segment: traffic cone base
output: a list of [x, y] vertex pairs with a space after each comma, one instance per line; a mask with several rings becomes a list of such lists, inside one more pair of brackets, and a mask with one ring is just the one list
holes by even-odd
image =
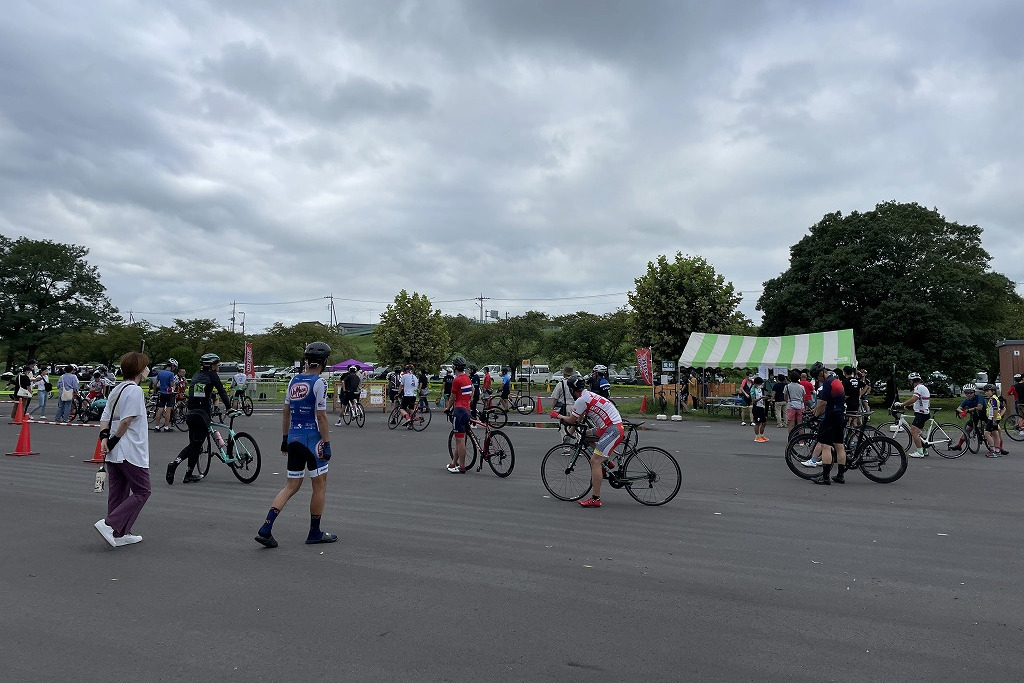
[[101, 452], [101, 439], [98, 438], [95, 447], [93, 456], [91, 460], [85, 460], [82, 462], [89, 464], [104, 464], [104, 458]]
[[30, 426], [28, 422], [24, 420], [14, 452], [5, 454], [11, 456], [28, 456], [37, 455], [40, 453], [32, 451], [30, 440]]

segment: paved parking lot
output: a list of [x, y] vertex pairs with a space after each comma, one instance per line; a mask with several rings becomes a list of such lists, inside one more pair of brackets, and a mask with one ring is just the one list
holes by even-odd
[[[324, 528], [342, 537], [334, 545], [306, 546], [308, 484], [274, 526], [281, 547], [266, 551], [251, 540], [283, 478], [279, 414], [258, 414], [241, 423], [263, 446], [264, 470], [254, 485], [239, 484], [219, 461], [200, 485], [165, 485], [163, 467], [185, 443], [185, 434], [151, 434], [154, 493], [134, 530], [146, 538], [138, 545], [112, 550], [91, 526], [105, 512], [105, 494], [93, 494], [92, 429], [35, 426], [31, 436], [36, 458], [0, 458], [4, 551], [0, 556], [0, 639], [6, 680], [236, 680], [565, 681], [584, 680], [975, 681], [1024, 679], [1021, 494], [1024, 452], [1000, 459], [912, 460], [906, 476], [894, 485], [876, 485], [854, 472], [845, 486], [818, 487], [792, 476], [781, 459], [783, 431], [768, 427], [768, 444], [753, 443], [750, 429], [723, 423], [659, 423], [640, 440], [672, 450], [683, 468], [683, 487], [676, 499], [659, 509], [640, 506], [623, 491], [605, 490], [605, 507], [591, 510], [550, 498], [539, 479], [539, 459], [556, 438], [554, 430], [509, 429], [518, 456], [515, 472], [504, 481], [485, 471], [461, 476], [445, 472], [447, 423], [437, 419], [425, 432], [387, 431], [382, 414], [370, 415], [365, 428], [336, 427]], [[0, 425], [5, 452], [15, 445], [17, 426]]]

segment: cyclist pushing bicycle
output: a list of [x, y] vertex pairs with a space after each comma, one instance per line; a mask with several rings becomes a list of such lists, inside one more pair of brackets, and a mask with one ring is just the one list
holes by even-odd
[[[605, 459], [609, 458], [624, 437], [624, 429], [621, 416], [613, 403], [608, 399], [587, 390], [585, 382], [582, 377], [575, 376], [568, 379], [568, 387], [574, 400], [570, 415], [563, 416], [556, 411], [550, 412], [550, 417], [570, 425], [575, 425], [582, 422], [589, 417], [596, 427], [587, 431], [585, 437], [588, 443], [594, 443], [594, 457], [590, 457], [591, 473], [592, 497], [578, 501], [579, 505], [586, 507], [601, 507], [600, 493], [603, 476], [603, 466]], [[609, 460], [608, 467], [614, 469], [615, 463]]]
[[201, 449], [207, 438], [213, 409], [212, 400], [215, 394], [219, 396], [224, 406], [230, 406], [230, 401], [217, 372], [220, 364], [220, 357], [209, 352], [200, 358], [201, 368], [193, 377], [188, 389], [187, 407], [189, 411], [185, 418], [189, 435], [189, 443], [167, 467], [166, 480], [170, 486], [174, 483], [175, 470], [182, 461], [187, 459], [187, 471], [182, 483], [195, 483], [201, 480], [203, 476], [195, 474]]

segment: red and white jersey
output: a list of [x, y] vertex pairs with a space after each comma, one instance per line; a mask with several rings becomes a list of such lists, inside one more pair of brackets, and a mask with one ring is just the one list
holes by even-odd
[[622, 424], [622, 419], [615, 405], [608, 399], [585, 389], [574, 403], [572, 409], [572, 415], [580, 420], [587, 415], [596, 428], [600, 430], [615, 424]]

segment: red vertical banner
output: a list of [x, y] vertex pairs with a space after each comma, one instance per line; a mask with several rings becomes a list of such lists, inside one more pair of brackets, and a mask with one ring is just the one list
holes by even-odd
[[642, 349], [636, 349], [636, 354], [638, 369], [643, 380], [648, 386], [653, 386], [652, 361], [651, 348], [644, 348]]
[[255, 379], [255, 374], [253, 354], [252, 343], [246, 341], [245, 345], [244, 362], [244, 369], [246, 377], [250, 379]]

